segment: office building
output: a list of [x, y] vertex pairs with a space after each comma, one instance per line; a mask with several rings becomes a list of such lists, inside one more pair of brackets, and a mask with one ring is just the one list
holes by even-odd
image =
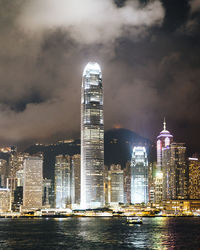
[[11, 194], [9, 189], [5, 188], [0, 188], [0, 212], [7, 212], [11, 210]]
[[71, 204], [71, 157], [68, 155], [58, 155], [60, 156], [56, 156], [55, 171], [55, 183], [54, 181], [55, 189], [55, 206], [60, 209], [62, 208], [66, 208], [67, 206]]
[[24, 184], [24, 171], [25, 170], [21, 169], [17, 171], [16, 172], [16, 177], [18, 181], [17, 186], [23, 186]]
[[78, 206], [78, 205], [80, 206], [80, 192], [81, 178], [80, 161], [80, 154], [76, 154], [71, 157], [72, 171], [71, 185], [72, 203], [73, 204]]
[[121, 167], [121, 165], [117, 164], [116, 165], [112, 164], [110, 167], [110, 169], [108, 172], [108, 204], [112, 205], [122, 203], [124, 203], [124, 173]]
[[154, 179], [154, 200], [153, 198], [154, 203], [160, 203], [162, 201], [163, 197], [163, 172], [161, 171], [157, 171]]
[[124, 170], [124, 203], [130, 204], [131, 202], [131, 162], [129, 161], [127, 161], [126, 166]]
[[51, 203], [52, 189], [52, 180], [50, 179], [44, 178], [43, 181], [43, 190], [42, 203], [45, 208], [49, 208], [51, 207]]
[[16, 212], [20, 212], [21, 211], [21, 207], [23, 204], [23, 187], [21, 186], [17, 186], [15, 190], [14, 191], [14, 200], [12, 204], [12, 210]]
[[149, 198], [149, 202], [153, 203], [155, 198], [155, 182], [156, 172], [157, 166], [156, 162], [152, 162], [154, 163], [149, 163], [148, 174], [148, 186]]
[[189, 176], [189, 180], [188, 191], [189, 199], [200, 199], [200, 160], [197, 158], [192, 157], [194, 158], [188, 158]]
[[88, 208], [95, 208], [104, 206], [104, 186], [103, 182], [104, 176], [104, 130], [103, 107], [103, 96], [102, 75], [100, 67], [97, 63], [93, 62], [89, 62], [85, 68], [83, 74], [82, 86], [81, 101], [81, 207], [85, 209]]
[[0, 159], [0, 187], [5, 188], [6, 188], [6, 182], [8, 175], [8, 170], [7, 172], [8, 166], [7, 161], [2, 159]]
[[24, 175], [23, 171], [24, 165], [24, 161], [25, 157], [27, 157], [30, 155], [27, 153], [14, 153], [16, 154], [11, 154], [9, 160], [9, 173], [8, 177], [11, 178], [17, 178], [18, 180], [17, 186], [23, 186], [23, 179]]
[[11, 205], [13, 203], [14, 199], [14, 192], [16, 189], [18, 183], [18, 179], [16, 178], [7, 178], [7, 183], [6, 188], [10, 190], [11, 201]]
[[24, 159], [24, 178], [23, 199], [23, 208], [26, 209], [37, 209], [42, 207], [42, 199], [43, 179], [43, 160], [41, 156], [29, 156]]
[[182, 143], [171, 143], [170, 145], [164, 148], [163, 147], [163, 152], [162, 156], [163, 160], [163, 195], [162, 200], [181, 199], [187, 199], [188, 194], [187, 190], [188, 186], [188, 171], [186, 161], [186, 148], [184, 144]]
[[148, 201], [148, 165], [147, 152], [145, 147], [138, 146], [134, 146], [133, 149], [131, 163], [131, 203], [147, 203]]

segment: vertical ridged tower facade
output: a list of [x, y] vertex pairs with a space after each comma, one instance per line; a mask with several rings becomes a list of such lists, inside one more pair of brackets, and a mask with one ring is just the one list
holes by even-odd
[[103, 106], [103, 96], [102, 75], [100, 67], [96, 62], [89, 62], [86, 66], [83, 73], [82, 85], [81, 94], [81, 208], [86, 209], [91, 208], [104, 207], [104, 186], [103, 182], [104, 162], [104, 129]]

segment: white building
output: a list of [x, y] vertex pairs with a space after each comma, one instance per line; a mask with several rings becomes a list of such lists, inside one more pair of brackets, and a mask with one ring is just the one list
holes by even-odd
[[148, 201], [148, 165], [147, 152], [145, 147], [138, 146], [134, 146], [133, 149], [131, 163], [131, 203], [147, 203]]
[[26, 209], [37, 209], [42, 207], [42, 202], [43, 182], [43, 161], [42, 157], [38, 156], [30, 156], [25, 158], [24, 163], [24, 177], [23, 198], [23, 208]]
[[87, 208], [95, 208], [104, 206], [104, 187], [103, 183], [104, 173], [104, 130], [103, 107], [103, 96], [102, 75], [100, 67], [97, 63], [93, 62], [89, 62], [85, 68], [83, 74], [82, 88], [81, 101], [81, 207], [86, 209]]

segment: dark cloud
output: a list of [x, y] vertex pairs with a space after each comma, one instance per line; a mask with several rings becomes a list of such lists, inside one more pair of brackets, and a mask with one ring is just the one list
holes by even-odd
[[165, 7], [166, 11], [165, 20], [164, 18], [163, 28], [165, 31], [166, 32], [172, 32], [177, 30], [177, 28], [187, 21], [190, 9], [190, 5], [188, 0], [162, 0], [163, 6]]
[[[200, 150], [197, 137], [200, 120], [198, 113], [200, 105], [200, 68], [199, 45], [200, 39], [197, 31], [200, 25], [199, 20], [200, 13], [197, 1], [176, 0], [170, 1], [117, 1], [113, 2], [106, 0], [99, 1], [89, 0], [60, 1], [58, 6], [53, 5], [53, 0], [36, 1], [0, 1], [0, 138], [2, 143], [20, 143], [24, 144], [36, 141], [49, 142], [58, 138], [79, 136], [80, 124], [80, 92], [82, 71], [87, 62], [93, 60], [98, 61], [102, 67], [105, 99], [105, 124], [106, 130], [116, 125], [131, 129], [153, 140], [162, 128], [162, 119], [166, 115], [168, 128], [179, 141], [185, 141], [194, 150]], [[95, 21], [96, 10], [101, 11]], [[87, 20], [85, 15], [90, 16]], [[71, 14], [66, 16], [66, 12]]]
[[200, 11], [200, 2], [197, 0], [192, 0], [190, 1], [191, 13], [195, 13], [199, 11]]

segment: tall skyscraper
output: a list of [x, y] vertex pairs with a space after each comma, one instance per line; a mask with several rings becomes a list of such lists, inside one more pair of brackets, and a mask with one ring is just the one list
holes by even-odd
[[162, 169], [162, 148], [166, 147], [166, 146], [170, 145], [173, 140], [173, 137], [167, 129], [166, 131], [166, 122], [164, 118], [163, 126], [163, 130], [162, 130], [157, 138], [157, 166], [159, 171], [163, 170]]
[[83, 73], [82, 87], [81, 100], [81, 207], [86, 209], [87, 208], [95, 208], [104, 206], [104, 186], [103, 182], [104, 176], [104, 130], [103, 107], [103, 96], [102, 75], [100, 67], [96, 62], [89, 62], [86, 66]]
[[58, 155], [57, 157], [56, 155], [55, 172], [55, 202], [56, 208], [66, 208], [66, 206], [71, 204], [71, 159], [69, 155]]
[[189, 186], [188, 191], [189, 195], [189, 199], [200, 199], [200, 159], [192, 157], [194, 158], [188, 158], [189, 174]]
[[164, 148], [163, 149], [163, 156], [162, 154], [163, 162], [163, 200], [180, 199], [187, 199], [187, 194], [188, 194], [187, 190], [188, 186], [188, 178], [187, 173], [188, 175], [186, 160], [186, 148], [184, 144], [182, 143], [172, 143], [172, 144]]
[[148, 201], [148, 162], [146, 148], [144, 147], [138, 146], [134, 146], [136, 147], [133, 147], [132, 157], [131, 164], [131, 203], [147, 203]]
[[30, 156], [25, 158], [24, 163], [24, 178], [23, 199], [23, 205], [24, 209], [37, 209], [42, 207], [42, 203], [43, 175], [43, 160], [41, 156]]

